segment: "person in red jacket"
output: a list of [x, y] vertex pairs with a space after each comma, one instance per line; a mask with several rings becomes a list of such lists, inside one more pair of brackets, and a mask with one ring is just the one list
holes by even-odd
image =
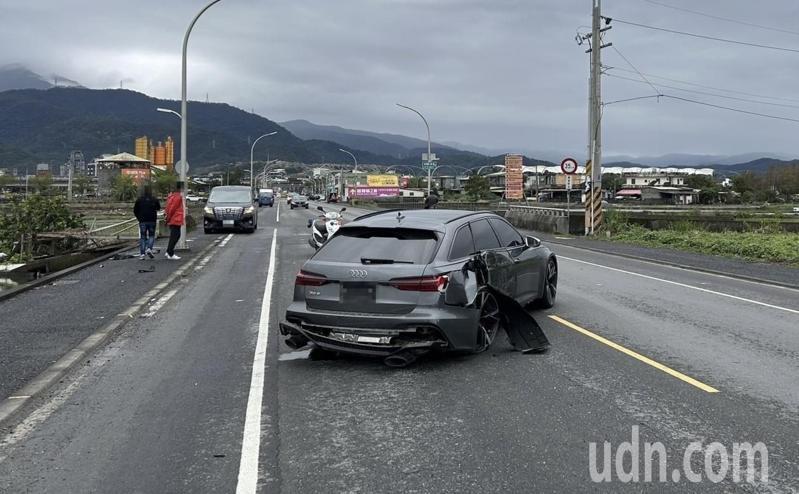
[[182, 195], [183, 184], [179, 182], [175, 185], [175, 190], [168, 196], [164, 212], [166, 224], [170, 227], [170, 235], [166, 252], [166, 258], [170, 260], [180, 260], [179, 256], [175, 255], [174, 249], [181, 235], [181, 227], [185, 222], [185, 214]]

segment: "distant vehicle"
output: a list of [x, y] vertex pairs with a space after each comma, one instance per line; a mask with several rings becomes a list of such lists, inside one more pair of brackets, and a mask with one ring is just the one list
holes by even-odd
[[192, 194], [188, 194], [185, 199], [189, 202], [200, 202], [204, 199], [201, 196]]
[[251, 233], [257, 229], [257, 211], [251, 193], [250, 186], [219, 186], [213, 188], [204, 209], [204, 215], [203, 224], [205, 233], [212, 233], [219, 230], [226, 229], [242, 230]]
[[792, 209], [793, 213], [799, 213], [799, 207], [793, 207]]
[[[383, 357], [388, 366], [405, 366], [421, 354], [431, 351], [482, 351], [488, 348], [508, 321], [500, 309], [501, 301], [488, 289], [475, 289], [473, 302], [448, 300], [447, 293], [452, 279], [479, 256], [487, 263], [494, 289], [524, 306], [533, 303], [542, 308], [551, 308], [555, 303], [558, 279], [558, 264], [554, 253], [537, 238], [523, 236], [503, 218], [493, 213], [446, 210], [409, 210], [371, 213], [341, 226], [301, 268], [296, 278], [293, 299], [280, 326], [280, 333], [290, 337], [290, 344], [300, 348], [309, 341], [325, 350]], [[462, 281], [454, 284], [452, 296], [465, 290]]]
[[274, 194], [271, 189], [260, 189], [258, 196], [258, 202], [259, 206], [267, 206], [274, 207]]
[[296, 207], [303, 207], [307, 209], [309, 208], [308, 197], [298, 194], [293, 197], [290, 206], [292, 210]]

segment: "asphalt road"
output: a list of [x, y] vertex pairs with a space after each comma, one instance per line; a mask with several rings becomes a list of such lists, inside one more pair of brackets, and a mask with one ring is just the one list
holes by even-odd
[[[260, 492], [544, 492], [700, 491], [789, 492], [799, 489], [799, 295], [797, 291], [615, 257], [561, 245], [552, 246], [560, 260], [560, 289], [554, 309], [533, 312], [553, 345], [544, 355], [521, 355], [503, 341], [484, 354], [426, 359], [409, 369], [395, 370], [366, 359], [310, 360], [307, 352], [293, 352], [282, 343], [276, 326], [290, 300], [294, 276], [311, 253], [305, 221], [313, 212], [288, 208], [263, 208], [260, 229], [253, 235], [240, 234], [214, 248], [211, 260], [181, 280], [177, 291], [149, 317], [131, 319], [118, 336], [47, 395], [31, 405], [0, 441], [0, 492], [228, 492], [256, 483]], [[731, 450], [736, 442], [764, 443], [769, 453], [768, 483], [734, 484], [730, 474], [717, 484], [705, 472], [701, 452], [690, 458], [689, 467], [704, 478], [697, 484], [684, 479], [683, 452], [692, 441], [717, 442]], [[611, 483], [592, 483], [589, 464], [590, 443], [598, 443], [601, 470], [603, 441], [615, 450], [637, 432], [640, 444], [661, 442], [668, 456], [667, 482], [646, 482], [622, 483], [615, 468]], [[673, 483], [673, 470], [682, 471], [683, 479]], [[270, 263], [274, 235], [275, 263]]]

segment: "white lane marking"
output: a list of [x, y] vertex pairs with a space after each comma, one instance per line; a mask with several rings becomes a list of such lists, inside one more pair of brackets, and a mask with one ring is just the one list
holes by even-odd
[[759, 281], [743, 278], [739, 278], [708, 271], [704, 271], [693, 269], [689, 267], [679, 266], [668, 264], [659, 263], [655, 261], [641, 258], [632, 258], [617, 254], [590, 249], [583, 248], [576, 245], [572, 245], [560, 244], [568, 248], [587, 250], [593, 253], [603, 256], [607, 256], [618, 259], [631, 260], [636, 262], [650, 264], [662, 268], [667, 268], [675, 270], [685, 271], [706, 276], [721, 278], [738, 282], [754, 284], [776, 289], [795, 291], [799, 292], [799, 289], [786, 286], [773, 284], [766, 281]]
[[240, 465], [236, 493], [241, 494], [248, 494], [256, 492], [258, 477], [258, 467], [261, 433], [261, 416], [267, 345], [270, 317], [271, 297], [276, 267], [277, 228], [274, 228], [268, 271], [261, 308], [258, 334], [253, 363], [252, 374], [246, 413]]
[[223, 247], [232, 239], [234, 235], [232, 233], [225, 237], [224, 239], [219, 245], [219, 247]]
[[0, 440], [0, 463], [7, 459], [11, 448], [22, 441], [69, 399], [80, 385], [87, 375], [88, 370], [83, 370], [78, 374], [74, 380], [45, 404], [37, 409], [29, 415], [10, 432]]
[[276, 212], [276, 222], [279, 223], [280, 221], [280, 202], [278, 199], [278, 204]]
[[178, 289], [173, 289], [165, 294], [149, 307], [148, 311], [140, 315], [141, 318], [147, 318], [151, 317], [167, 303], [178, 291]]
[[562, 256], [558, 256], [558, 259], [563, 259], [597, 267], [627, 274], [682, 287], [736, 300], [754, 304], [795, 314], [799, 314], [799, 310], [783, 307], [762, 302], [725, 293], [682, 283], [624, 270], [590, 262]]
[[203, 269], [208, 263], [212, 258], [212, 254], [209, 254], [202, 259], [195, 268], [195, 271], [199, 271]]

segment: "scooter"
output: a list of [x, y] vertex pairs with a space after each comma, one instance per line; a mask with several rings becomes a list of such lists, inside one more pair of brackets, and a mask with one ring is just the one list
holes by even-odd
[[316, 207], [322, 214], [315, 219], [309, 217], [307, 227], [312, 229], [312, 234], [309, 243], [314, 249], [318, 249], [326, 242], [328, 238], [335, 234], [339, 229], [344, 220], [340, 213], [345, 211], [346, 207], [342, 208], [339, 212], [332, 211], [327, 213], [322, 206]]

